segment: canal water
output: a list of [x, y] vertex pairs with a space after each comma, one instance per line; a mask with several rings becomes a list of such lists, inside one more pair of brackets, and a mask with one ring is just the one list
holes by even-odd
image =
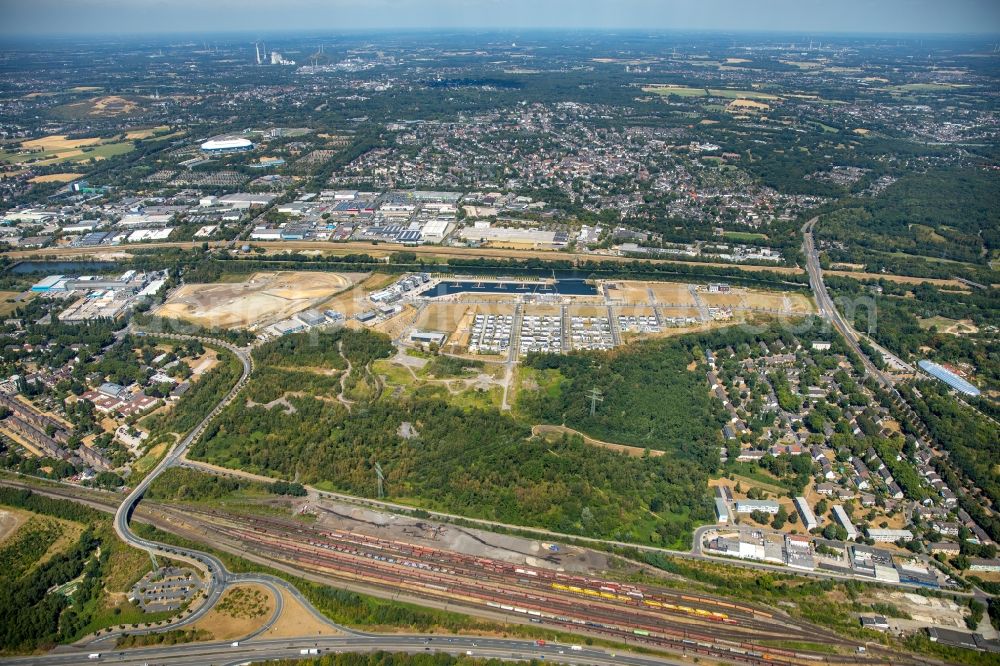
[[460, 293], [482, 293], [519, 295], [520, 294], [534, 294], [597, 295], [596, 287], [582, 279], [559, 279], [549, 282], [518, 282], [442, 279], [434, 288], [424, 291], [421, 295], [429, 297], [445, 296]]

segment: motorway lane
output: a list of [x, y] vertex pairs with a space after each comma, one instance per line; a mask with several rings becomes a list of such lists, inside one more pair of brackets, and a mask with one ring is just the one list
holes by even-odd
[[86, 657], [97, 650], [54, 653], [42, 656], [0, 659], [0, 663], [12, 665], [55, 666], [76, 665], [82, 663], [104, 663], [153, 666], [159, 664], [181, 665], [230, 664], [281, 658], [300, 658], [300, 650], [315, 648], [322, 654], [333, 652], [368, 652], [378, 650], [412, 652], [445, 652], [461, 655], [471, 652], [474, 656], [513, 659], [543, 658], [555, 663], [645, 666], [679, 665], [687, 662], [681, 660], [621, 653], [612, 650], [581, 645], [578, 651], [565, 644], [548, 644], [539, 646], [534, 641], [500, 638], [452, 637], [409, 635], [382, 635], [378, 636], [357, 636], [256, 640], [234, 647], [228, 642], [186, 644], [100, 651], [100, 658], [91, 660]]
[[836, 307], [823, 281], [818, 252], [815, 247], [813, 235], [813, 228], [819, 217], [813, 217], [802, 226], [803, 238], [803, 244], [802, 251], [806, 258], [810, 286], [816, 299], [820, 316], [827, 320], [838, 330], [862, 361], [868, 373], [875, 377], [879, 384], [886, 388], [891, 389], [893, 385], [892, 381], [883, 373], [879, 370], [863, 351], [858, 342], [858, 336], [851, 326], [843, 319]]

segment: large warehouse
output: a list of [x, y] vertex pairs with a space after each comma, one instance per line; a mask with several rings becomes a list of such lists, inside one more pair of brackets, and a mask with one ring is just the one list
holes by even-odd
[[214, 138], [202, 143], [200, 147], [203, 152], [215, 154], [241, 152], [249, 151], [254, 149], [254, 144], [250, 141], [244, 138], [239, 138], [225, 137], [223, 138]]

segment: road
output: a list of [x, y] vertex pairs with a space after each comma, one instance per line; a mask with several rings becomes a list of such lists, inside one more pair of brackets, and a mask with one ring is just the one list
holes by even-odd
[[813, 236], [813, 229], [819, 217], [813, 217], [802, 226], [803, 240], [802, 251], [806, 258], [810, 286], [816, 300], [820, 316], [832, 324], [862, 361], [867, 371], [885, 388], [892, 388], [893, 384], [891, 379], [884, 373], [879, 370], [861, 348], [859, 344], [859, 337], [850, 325], [844, 320], [830, 296], [822, 277], [822, 271]]
[[100, 657], [90, 661], [83, 655], [96, 653], [69, 652], [1, 660], [2, 664], [42, 666], [66, 666], [84, 663], [102, 663], [157, 666], [161, 664], [179, 665], [234, 664], [281, 659], [300, 658], [302, 649], [317, 649], [320, 655], [335, 652], [368, 652], [379, 650], [398, 652], [444, 652], [456, 655], [470, 654], [481, 657], [536, 659], [568, 664], [659, 666], [690, 663], [686, 660], [636, 655], [582, 646], [577, 651], [565, 644], [537, 645], [534, 641], [499, 638], [454, 637], [430, 637], [418, 635], [380, 635], [257, 640], [245, 643], [241, 640], [236, 648], [227, 642], [189, 644], [100, 651]]
[[[229, 392], [202, 420], [197, 426], [171, 448], [164, 457], [142, 481], [135, 486], [118, 508], [114, 520], [114, 527], [118, 537], [128, 544], [151, 554], [188, 562], [205, 571], [208, 577], [206, 600], [192, 612], [154, 630], [134, 631], [129, 633], [146, 633], [171, 629], [193, 623], [206, 614], [221, 597], [233, 578], [219, 558], [199, 551], [169, 546], [141, 538], [132, 531], [130, 521], [135, 508], [149, 487], [165, 470], [178, 463], [190, 445], [200, 437], [206, 427], [236, 396], [246, 384], [253, 369], [253, 363], [249, 350], [211, 338], [192, 336], [163, 334], [134, 331], [136, 336], [154, 336], [196, 341], [224, 347], [240, 360], [242, 367], [241, 377]], [[105, 641], [123, 632], [113, 631], [99, 637], [97, 641]]]

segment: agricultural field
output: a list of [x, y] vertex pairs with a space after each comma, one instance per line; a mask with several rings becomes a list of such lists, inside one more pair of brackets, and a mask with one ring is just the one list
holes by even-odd
[[105, 140], [98, 138], [70, 139], [65, 135], [52, 135], [22, 142], [17, 150], [8, 148], [0, 152], [0, 162], [11, 164], [21, 164], [37, 166], [47, 166], [57, 164], [87, 161], [91, 159], [100, 160], [130, 152], [134, 149], [134, 144], [130, 141]]
[[671, 84], [654, 84], [642, 87], [643, 92], [665, 96], [674, 95], [682, 97], [704, 97], [708, 96], [735, 99], [780, 100], [778, 95], [752, 90], [712, 89], [700, 88]]
[[154, 314], [161, 317], [187, 321], [204, 327], [239, 328], [258, 329], [313, 307], [335, 307], [330, 303], [333, 296], [355, 284], [357, 276], [323, 272], [277, 272], [253, 274], [246, 282], [215, 284], [189, 284], [178, 289]]
[[70, 182], [78, 179], [86, 175], [82, 173], [67, 172], [65, 173], [59, 173], [36, 176], [30, 179], [30, 182], [37, 183], [62, 182]]

